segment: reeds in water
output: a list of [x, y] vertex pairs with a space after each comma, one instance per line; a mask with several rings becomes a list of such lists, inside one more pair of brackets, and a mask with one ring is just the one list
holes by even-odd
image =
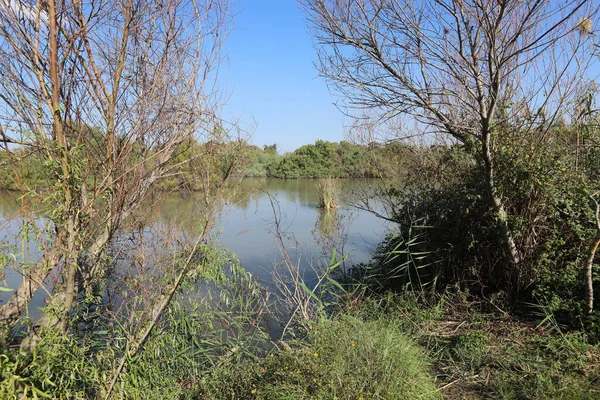
[[339, 207], [338, 202], [338, 192], [337, 183], [334, 178], [326, 178], [324, 179], [320, 179], [317, 184], [317, 189], [319, 198], [318, 207], [327, 210], [331, 210], [335, 209]]

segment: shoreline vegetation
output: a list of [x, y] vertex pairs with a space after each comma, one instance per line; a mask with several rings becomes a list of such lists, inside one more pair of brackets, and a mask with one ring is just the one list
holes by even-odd
[[[403, 174], [410, 159], [427, 150], [409, 146], [399, 141], [388, 144], [372, 143], [368, 145], [354, 144], [344, 141], [338, 143], [319, 140], [282, 155], [278, 153], [276, 144], [260, 148], [243, 140], [231, 143], [210, 142], [202, 144], [192, 138], [179, 145], [174, 152], [174, 157], [168, 166], [175, 169], [173, 177], [163, 179], [155, 185], [155, 190], [170, 191], [203, 191], [195, 177], [206, 172], [208, 167], [202, 163], [202, 156], [208, 153], [224, 155], [215, 159], [212, 172], [222, 174], [228, 173], [233, 177], [295, 179], [352, 178], [399, 178]], [[0, 190], [22, 191], [23, 187], [32, 189], [47, 188], [52, 179], [50, 170], [44, 164], [43, 157], [38, 153], [16, 148], [9, 157], [0, 151]], [[227, 171], [233, 160], [235, 165], [232, 171]], [[87, 176], [90, 183], [99, 177]], [[152, 157], [152, 150], [148, 149], [148, 157]]]
[[[600, 266], [597, 253], [600, 236], [600, 86], [586, 74], [598, 64], [599, 5], [588, 1], [423, 1], [417, 2], [299, 0], [319, 54], [318, 72], [342, 98], [341, 109], [353, 112], [365, 130], [360, 137], [373, 137], [377, 130], [399, 132], [409, 123], [428, 146], [410, 146], [398, 137], [386, 144], [318, 141], [281, 156], [275, 146], [250, 146], [241, 127], [220, 117], [223, 98], [216, 88], [221, 51], [235, 15], [226, 0], [196, 1], [63, 2], [47, 0], [33, 9], [30, 2], [5, 2], [0, 17], [0, 148], [0, 186], [18, 190], [23, 224], [10, 241], [0, 243], [0, 274], [19, 276], [13, 287], [0, 286], [7, 300], [0, 304], [0, 398], [5, 399], [372, 399], [600, 399]], [[356, 193], [355, 205], [392, 225], [368, 263], [349, 266], [331, 245], [328, 263], [312, 265], [312, 276], [301, 269], [298, 248], [281, 227], [275, 198], [269, 197], [274, 219], [273, 237], [282, 256], [273, 266], [273, 287], [262, 286], [229, 250], [220, 246], [214, 235], [222, 208], [234, 195], [235, 178], [239, 176], [322, 179], [322, 207], [334, 206], [335, 178], [385, 177], [391, 183]], [[170, 219], [154, 229], [145, 227], [153, 191], [199, 192], [186, 221]], [[28, 310], [35, 297], [46, 298], [41, 318], [32, 319]], [[38, 259], [27, 257], [29, 243], [37, 243]], [[183, 223], [194, 227], [193, 234], [181, 234]], [[35, 215], [42, 204], [45, 218]]]

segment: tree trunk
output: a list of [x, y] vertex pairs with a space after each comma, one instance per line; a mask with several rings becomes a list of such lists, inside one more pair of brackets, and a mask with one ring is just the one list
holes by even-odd
[[30, 268], [23, 281], [17, 288], [7, 303], [0, 307], [0, 326], [7, 327], [11, 327], [27, 307], [29, 302], [38, 290], [43, 286], [43, 282], [51, 271], [57, 266], [60, 259], [60, 252], [55, 248], [45, 254], [43, 258]]
[[75, 281], [78, 267], [77, 262], [77, 257], [75, 257], [75, 238], [76, 234], [75, 229], [75, 216], [71, 214], [68, 219], [67, 226], [68, 237], [67, 240], [67, 253], [66, 253], [64, 269], [66, 274], [66, 287], [65, 291], [66, 297], [64, 303], [63, 312], [61, 318], [61, 328], [63, 333], [67, 333], [69, 328], [69, 316], [76, 294], [75, 285]]
[[[50, 250], [45, 254], [43, 258], [34, 265], [25, 276], [24, 280], [15, 291], [9, 301], [0, 308], [0, 325], [10, 327], [19, 317], [23, 312], [37, 291], [43, 286], [43, 282], [51, 271], [58, 265], [62, 255], [61, 246], [59, 245]], [[96, 240], [87, 252], [84, 262], [91, 261], [96, 261], [108, 242], [110, 236], [104, 231]], [[73, 279], [72, 288], [73, 295], [77, 295], [77, 289]], [[87, 265], [82, 269], [87, 270], [93, 270], [95, 265]]]
[[505, 251], [511, 265], [510, 274], [510, 294], [514, 301], [518, 298], [519, 288], [519, 269], [521, 262], [521, 258], [512, 232], [508, 224], [508, 217], [505, 206], [499, 193], [495, 181], [495, 170], [490, 148], [489, 141], [484, 141], [482, 158], [486, 172], [486, 182], [489, 198], [496, 217], [500, 235], [504, 245]]
[[593, 312], [594, 304], [593, 281], [593, 263], [597, 249], [600, 245], [600, 204], [596, 198], [599, 192], [597, 192], [589, 196], [595, 205], [596, 207], [595, 214], [596, 234], [590, 245], [587, 256], [585, 265], [586, 273], [586, 293], [587, 311], [589, 315]]
[[64, 197], [63, 212], [67, 215], [66, 229], [67, 233], [66, 244], [66, 249], [58, 249], [63, 255], [67, 283], [66, 292], [66, 300], [62, 311], [61, 322], [63, 333], [67, 332], [69, 324], [69, 314], [74, 300], [74, 283], [76, 271], [75, 243], [76, 239], [75, 208], [71, 175], [69, 145], [60, 112], [61, 108], [61, 86], [58, 31], [56, 1], [48, 1], [49, 38], [50, 58], [50, 79], [52, 91], [51, 103], [53, 118], [53, 129], [57, 142], [60, 155], [60, 180], [62, 184]]
[[585, 266], [586, 270], [586, 296], [587, 310], [588, 314], [592, 314], [594, 307], [593, 277], [593, 263], [595, 256], [597, 250], [600, 245], [600, 230], [598, 230], [589, 248]]

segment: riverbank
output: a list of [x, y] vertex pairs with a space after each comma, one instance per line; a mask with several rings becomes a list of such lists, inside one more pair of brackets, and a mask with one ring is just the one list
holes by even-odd
[[286, 344], [280, 343], [264, 356], [219, 368], [202, 378], [185, 396], [190, 399], [281, 399], [284, 392], [287, 399], [321, 399], [436, 399], [597, 399], [600, 395], [600, 346], [588, 343], [584, 332], [563, 332], [550, 318], [539, 321], [520, 320], [498, 310], [494, 312], [484, 311], [492, 305], [469, 300], [463, 293], [438, 299], [434, 304], [427, 304], [411, 294], [370, 298], [357, 295], [346, 297], [342, 308], [330, 318], [315, 322], [314, 328], [300, 339]]

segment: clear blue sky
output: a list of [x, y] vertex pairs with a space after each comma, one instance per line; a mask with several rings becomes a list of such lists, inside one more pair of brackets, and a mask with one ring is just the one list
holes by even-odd
[[311, 38], [307, 31], [303, 13], [298, 7], [295, 0], [238, 0], [234, 6], [237, 12], [233, 31], [228, 38], [224, 49], [229, 61], [222, 72], [227, 82], [225, 90], [230, 94], [226, 108], [226, 116], [241, 116], [243, 122], [253, 120], [257, 123], [251, 142], [261, 147], [265, 144], [277, 143], [280, 151], [291, 151], [304, 144], [312, 143], [317, 139], [336, 141], [343, 140], [343, 116], [334, 105], [336, 97], [330, 94], [324, 80], [319, 77], [313, 63], [316, 59]]

